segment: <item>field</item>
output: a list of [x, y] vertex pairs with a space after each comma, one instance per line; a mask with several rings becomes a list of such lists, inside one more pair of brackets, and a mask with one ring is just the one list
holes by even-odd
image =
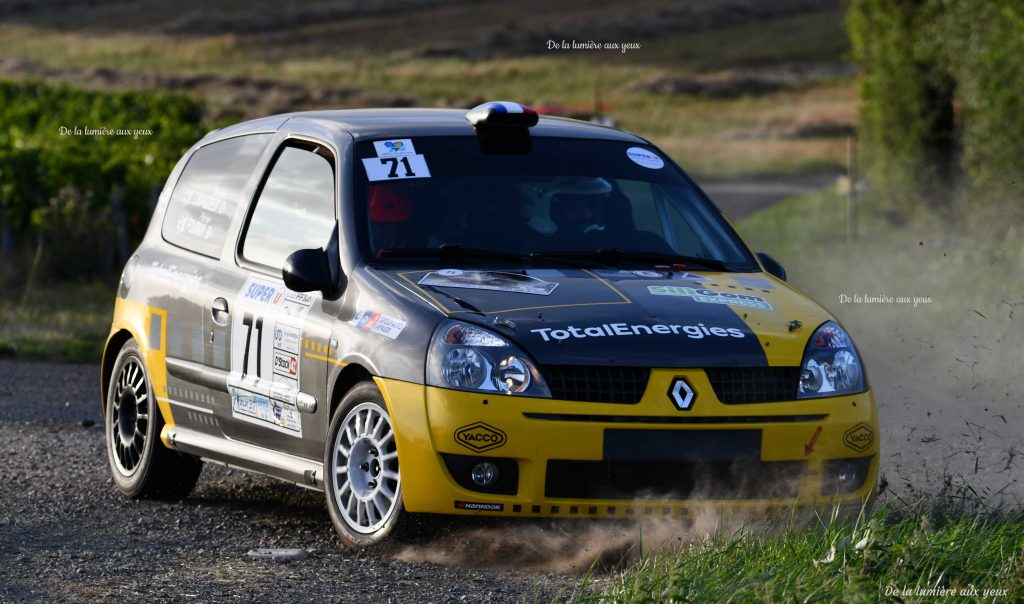
[[[229, 18], [203, 12], [199, 3], [176, 4], [173, 14], [154, 1], [98, 9], [90, 3], [72, 3], [58, 15], [44, 8], [22, 10], [0, 22], [0, 76], [11, 78], [47, 78], [95, 88], [158, 88], [189, 92], [207, 103], [214, 122], [298, 109], [384, 105], [471, 106], [480, 100], [497, 98], [560, 105], [572, 112], [593, 112], [598, 101], [619, 126], [651, 138], [696, 174], [711, 175], [833, 170], [845, 163], [846, 138], [856, 119], [856, 94], [850, 68], [841, 63], [846, 48], [841, 9], [828, 2], [782, 2], [769, 9], [749, 0], [720, 3], [646, 0], [628, 11], [612, 3], [530, 3], [522, 22], [491, 23], [486, 17], [497, 3], [419, 2], [403, 10], [400, 18], [379, 14], [375, 2], [358, 14], [324, 8], [289, 11], [280, 20], [267, 17]], [[547, 50], [547, 41], [556, 39], [641, 44], [638, 50], [577, 51]], [[655, 24], [643, 12], [662, 15]], [[261, 14], [250, 6], [245, 14]]]

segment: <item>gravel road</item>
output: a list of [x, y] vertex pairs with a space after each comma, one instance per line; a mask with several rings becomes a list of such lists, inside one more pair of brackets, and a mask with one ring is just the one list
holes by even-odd
[[[568, 598], [577, 584], [574, 573], [519, 569], [481, 558], [488, 566], [452, 566], [426, 562], [408, 562], [400, 552], [353, 553], [343, 549], [332, 528], [321, 493], [244, 472], [206, 464], [198, 486], [189, 498], [178, 502], [134, 501], [119, 495], [109, 477], [98, 400], [98, 366], [0, 361], [0, 601], [210, 601], [423, 602], [496, 602], [549, 601]], [[310, 551], [306, 560], [281, 563], [263, 561], [246, 555], [254, 548], [300, 548]], [[461, 536], [447, 536], [445, 548], [459, 548]]]

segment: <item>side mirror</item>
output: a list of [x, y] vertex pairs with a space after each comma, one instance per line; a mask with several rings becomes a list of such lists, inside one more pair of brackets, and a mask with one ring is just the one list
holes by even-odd
[[326, 299], [336, 299], [341, 295], [347, 281], [341, 273], [340, 268], [332, 269], [332, 263], [328, 254], [323, 248], [297, 250], [289, 255], [282, 270], [282, 274], [285, 285], [290, 289], [301, 292], [321, 291]]
[[760, 252], [756, 254], [763, 267], [767, 272], [783, 281], [786, 281], [787, 277], [784, 267], [775, 259], [767, 253]]

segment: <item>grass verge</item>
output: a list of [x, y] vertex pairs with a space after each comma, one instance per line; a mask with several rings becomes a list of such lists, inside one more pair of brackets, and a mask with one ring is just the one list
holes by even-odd
[[115, 287], [107, 280], [99, 282], [71, 283], [38, 286], [26, 295], [20, 290], [0, 301], [0, 357], [15, 357], [21, 359], [36, 359], [59, 360], [78, 363], [98, 363], [110, 325], [115, 297]]
[[610, 579], [584, 586], [576, 602], [843, 602], [910, 601], [1021, 601], [1024, 597], [1024, 514], [917, 508], [901, 511], [884, 506], [852, 523], [827, 518], [810, 527], [784, 522], [759, 521], [731, 534], [722, 531], [694, 540], [681, 551], [646, 555], [632, 567]]

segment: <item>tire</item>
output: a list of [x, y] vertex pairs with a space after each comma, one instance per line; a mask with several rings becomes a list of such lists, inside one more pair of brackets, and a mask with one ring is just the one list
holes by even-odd
[[381, 544], [389, 540], [404, 540], [416, 532], [417, 520], [404, 509], [401, 481], [393, 426], [381, 393], [373, 382], [367, 381], [354, 386], [345, 396], [334, 415], [329, 430], [324, 460], [325, 476], [324, 480], [328, 511], [335, 528], [347, 547], [363, 548]]
[[135, 340], [129, 340], [122, 348], [116, 360], [107, 393], [105, 416], [105, 427], [107, 456], [115, 485], [124, 494], [133, 498], [179, 499], [188, 495], [196, 485], [203, 463], [197, 458], [168, 449], [159, 439], [164, 422], [157, 405], [145, 364]]

